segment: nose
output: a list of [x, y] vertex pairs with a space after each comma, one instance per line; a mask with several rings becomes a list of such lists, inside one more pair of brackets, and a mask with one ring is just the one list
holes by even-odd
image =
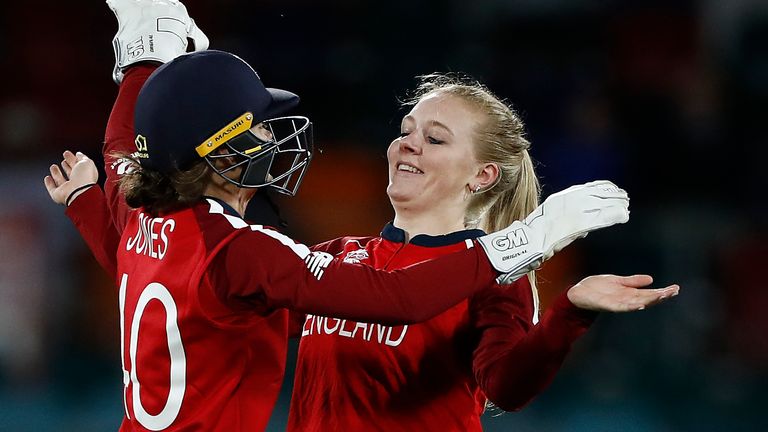
[[416, 133], [411, 133], [403, 137], [399, 138], [399, 148], [401, 152], [406, 153], [421, 154], [421, 146], [416, 137]]

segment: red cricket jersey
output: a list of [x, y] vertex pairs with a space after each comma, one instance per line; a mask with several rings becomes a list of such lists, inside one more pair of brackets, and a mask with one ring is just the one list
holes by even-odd
[[[573, 341], [586, 330], [595, 317], [595, 313], [578, 309], [563, 294], [538, 324], [534, 326], [534, 297], [526, 277], [508, 286], [492, 285], [427, 322], [406, 326], [386, 326], [308, 314], [303, 325], [288, 427], [288, 431], [477, 431], [481, 430], [480, 416], [484, 410], [487, 398], [506, 410], [519, 409], [551, 382]], [[380, 238], [343, 238], [315, 247], [340, 256], [346, 262], [367, 264], [379, 269], [397, 269], [464, 249], [482, 232], [477, 230], [462, 231], [442, 236], [417, 235], [408, 243], [404, 243], [404, 232], [390, 224], [385, 227]]]
[[[155, 219], [139, 212], [129, 219], [119, 246], [117, 260], [123, 369], [124, 373], [126, 415], [121, 430], [128, 431], [161, 430], [217, 430], [224, 431], [261, 430], [265, 428], [282, 382], [285, 360], [288, 317], [286, 310], [248, 307], [246, 299], [222, 301], [217, 294], [218, 287], [208, 271], [209, 264], [216, 259], [217, 254], [242, 233], [228, 221], [217, 202], [213, 201]], [[265, 235], [254, 247], [264, 250], [283, 246]]]

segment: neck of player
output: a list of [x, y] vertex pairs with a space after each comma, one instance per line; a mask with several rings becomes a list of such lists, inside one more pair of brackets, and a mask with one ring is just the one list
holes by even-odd
[[415, 236], [422, 234], [434, 236], [447, 234], [466, 229], [464, 225], [465, 208], [461, 207], [437, 207], [429, 209], [416, 209], [405, 206], [395, 206], [395, 217], [393, 223], [394, 226], [405, 231], [406, 235], [406, 243]]
[[225, 202], [230, 206], [242, 217], [245, 213], [246, 206], [257, 190], [256, 188], [241, 188], [216, 175], [212, 175], [212, 180], [206, 188], [205, 195], [213, 197]]

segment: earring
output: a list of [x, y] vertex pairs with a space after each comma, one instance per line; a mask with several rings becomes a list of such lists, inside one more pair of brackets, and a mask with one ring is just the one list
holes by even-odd
[[473, 189], [472, 193], [474, 194], [477, 194], [480, 190], [480, 185], [478, 185]]

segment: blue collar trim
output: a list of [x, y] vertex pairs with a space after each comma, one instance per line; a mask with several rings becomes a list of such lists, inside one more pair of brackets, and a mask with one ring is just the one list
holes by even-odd
[[[450, 233], [445, 235], [432, 236], [424, 234], [416, 235], [410, 240], [410, 244], [426, 247], [437, 247], [449, 245], [461, 242], [469, 239], [473, 239], [485, 235], [485, 231], [478, 229], [470, 229]], [[386, 240], [398, 243], [405, 243], [406, 234], [404, 230], [396, 227], [390, 221], [383, 229], [380, 236]]]

